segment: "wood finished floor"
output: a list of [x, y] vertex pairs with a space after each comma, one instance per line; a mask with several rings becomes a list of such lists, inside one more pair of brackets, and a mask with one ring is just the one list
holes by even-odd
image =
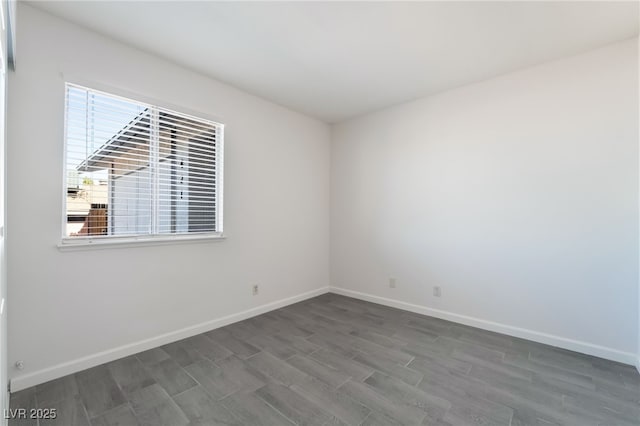
[[[152, 426], [259, 425], [309, 424], [314, 425], [634, 425], [640, 425], [640, 376], [633, 367], [597, 358], [328, 293], [267, 314], [58, 379], [11, 395], [11, 408], [57, 408], [58, 418], [54, 421], [40, 421], [39, 425], [81, 426], [146, 425]], [[10, 420], [10, 425], [38, 424], [34, 421]]]

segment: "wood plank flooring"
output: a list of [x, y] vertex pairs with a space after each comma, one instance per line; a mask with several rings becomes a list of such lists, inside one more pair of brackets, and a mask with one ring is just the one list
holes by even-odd
[[137, 425], [161, 426], [250, 425], [572, 425], [640, 425], [640, 376], [634, 367], [333, 294], [326, 294], [261, 316], [74, 374], [11, 395], [11, 408], [57, 408], [58, 417], [54, 420], [11, 419], [10, 425], [114, 426]]

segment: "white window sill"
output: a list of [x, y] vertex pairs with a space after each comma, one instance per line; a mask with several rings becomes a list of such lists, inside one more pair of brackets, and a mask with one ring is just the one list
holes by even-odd
[[79, 251], [95, 249], [100, 249], [150, 246], [195, 243], [218, 241], [223, 241], [226, 237], [220, 233], [206, 233], [206, 234], [154, 236], [114, 237], [99, 237], [93, 238], [89, 237], [69, 238], [64, 238], [57, 246], [60, 251]]

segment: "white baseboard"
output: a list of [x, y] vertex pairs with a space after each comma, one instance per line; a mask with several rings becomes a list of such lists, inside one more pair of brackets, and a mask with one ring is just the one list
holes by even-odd
[[404, 310], [450, 321], [537, 342], [569, 350], [599, 357], [635, 366], [640, 373], [640, 357], [634, 354], [594, 344], [536, 331], [499, 323], [414, 304], [337, 287], [331, 287], [330, 292]]
[[637, 354], [625, 352], [589, 343], [476, 318], [387, 298], [336, 287], [324, 287], [283, 299], [220, 318], [115, 348], [63, 363], [13, 378], [10, 383], [11, 392], [16, 392], [33, 386], [128, 356], [237, 322], [314, 297], [330, 292], [404, 310], [438, 318], [558, 347], [636, 366], [640, 373], [640, 358]]
[[329, 287], [323, 287], [314, 290], [266, 304], [237, 313], [164, 334], [97, 353], [23, 375], [11, 379], [10, 384], [11, 392], [19, 391], [66, 375], [71, 374], [147, 350], [183, 339], [237, 322], [329, 292]]

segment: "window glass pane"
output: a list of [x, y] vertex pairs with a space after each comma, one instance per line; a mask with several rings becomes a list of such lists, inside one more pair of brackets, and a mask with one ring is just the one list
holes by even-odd
[[217, 232], [217, 178], [219, 125], [210, 121], [68, 84], [66, 104], [66, 224], [64, 235], [68, 237], [114, 236], [187, 233], [192, 232]]

